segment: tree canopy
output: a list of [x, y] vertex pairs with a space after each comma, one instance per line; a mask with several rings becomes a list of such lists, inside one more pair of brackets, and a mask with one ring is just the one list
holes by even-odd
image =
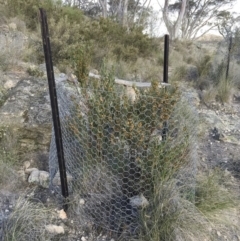
[[236, 0], [178, 0], [170, 4], [169, 0], [165, 0], [163, 10], [163, 19], [170, 35], [172, 39], [178, 38], [189, 39], [193, 39], [201, 36], [206, 33], [212, 29], [216, 28], [218, 24], [217, 21], [219, 14], [223, 9], [227, 10]]

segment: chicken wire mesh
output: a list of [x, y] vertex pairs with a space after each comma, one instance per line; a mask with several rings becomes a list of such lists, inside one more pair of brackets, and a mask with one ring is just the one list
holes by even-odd
[[[57, 83], [57, 93], [67, 174], [68, 184], [71, 197], [75, 202], [75, 214], [85, 218], [89, 221], [105, 229], [118, 233], [139, 234], [142, 224], [141, 220], [143, 211], [150, 212], [159, 194], [159, 184], [174, 180], [179, 193], [189, 199], [194, 199], [195, 189], [195, 174], [197, 158], [196, 133], [197, 116], [192, 107], [171, 87], [160, 89], [154, 82], [149, 89], [141, 90], [134, 88], [134, 98], [125, 91], [125, 87], [117, 86], [109, 78], [103, 83], [98, 83], [91, 88], [74, 88], [64, 82]], [[60, 182], [55, 141], [53, 130], [49, 159], [51, 187], [60, 192]]]

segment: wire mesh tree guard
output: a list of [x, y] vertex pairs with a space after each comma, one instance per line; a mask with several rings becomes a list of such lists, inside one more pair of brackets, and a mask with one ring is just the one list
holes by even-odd
[[[168, 202], [174, 202], [173, 206], [177, 205], [177, 198], [183, 196], [192, 202], [195, 195], [195, 176], [197, 156], [196, 149], [196, 130], [197, 116], [191, 106], [185, 101], [175, 87], [168, 85], [159, 88], [159, 82], [153, 82], [149, 88], [142, 88], [132, 87], [133, 98], [123, 86], [116, 85], [113, 77], [105, 71], [100, 79], [92, 80], [90, 85], [86, 88], [79, 88], [61, 80], [55, 84], [51, 56], [50, 45], [46, 21], [42, 27], [43, 35], [43, 44], [45, 53], [51, 99], [53, 114], [53, 126], [49, 157], [50, 187], [62, 195], [65, 200], [64, 206], [67, 210], [66, 199], [69, 195], [68, 201], [76, 217], [80, 217], [97, 226], [120, 235], [125, 234], [133, 236], [142, 233], [146, 224], [146, 217], [154, 217], [156, 210], [160, 208], [163, 195], [168, 195], [166, 191], [168, 185], [178, 190], [178, 194]], [[164, 82], [167, 83], [168, 48], [168, 37], [165, 36]], [[152, 223], [149, 219], [147, 223]]]

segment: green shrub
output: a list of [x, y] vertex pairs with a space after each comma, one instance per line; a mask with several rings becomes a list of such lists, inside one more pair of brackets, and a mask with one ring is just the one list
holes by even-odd
[[0, 70], [4, 71], [4, 72], [8, 70], [10, 66], [10, 61], [9, 57], [5, 51], [5, 53], [3, 52], [1, 53], [0, 54]]
[[80, 86], [86, 88], [87, 86], [89, 70], [90, 61], [90, 57], [88, 48], [86, 46], [82, 46], [77, 49], [74, 49], [74, 51], [72, 54], [72, 67], [77, 78], [80, 84]]
[[26, 71], [30, 76], [41, 77], [44, 75], [43, 70], [42, 72], [39, 68], [35, 67], [28, 67]]
[[28, 1], [20, 0], [7, 0], [7, 5], [8, 13], [11, 17], [15, 17], [16, 15], [21, 16], [22, 16], [26, 23], [27, 27], [33, 30], [35, 30], [37, 25], [38, 25], [39, 19], [39, 8], [41, 7], [45, 9], [48, 13], [52, 13], [56, 10], [57, 5], [51, 0], [37, 1], [39, 0], [26, 0]]
[[[76, 8], [65, 6], [59, 1], [47, 0], [40, 1], [36, 0], [21, 1], [15, 0], [8, 0], [7, 5], [8, 11], [11, 16], [19, 15], [25, 20], [27, 27], [33, 30], [39, 30], [39, 7], [45, 8], [47, 14], [49, 27], [53, 61], [57, 65], [71, 65], [70, 62], [74, 50], [86, 45], [87, 44], [91, 50], [91, 65], [95, 66], [95, 68], [100, 68], [103, 58], [115, 58], [119, 61], [123, 60], [131, 63], [135, 61], [140, 57], [148, 57], [155, 54], [157, 49], [153, 39], [142, 33], [143, 28], [137, 27], [133, 27], [129, 30], [121, 26], [120, 24], [109, 19], [100, 18], [99, 20], [95, 20], [84, 17], [82, 11]], [[37, 53], [37, 62], [44, 62], [40, 31], [38, 32], [38, 39], [33, 40], [30, 47]]]
[[197, 69], [198, 67], [198, 72], [200, 77], [205, 77], [209, 74], [211, 67], [211, 59], [212, 59], [210, 55], [207, 54], [202, 57], [200, 57], [200, 60], [196, 63]]
[[170, 78], [174, 81], [179, 81], [184, 80], [185, 76], [186, 78], [187, 70], [185, 65], [181, 65], [181, 66], [176, 67], [176, 69], [175, 69], [172, 77]]

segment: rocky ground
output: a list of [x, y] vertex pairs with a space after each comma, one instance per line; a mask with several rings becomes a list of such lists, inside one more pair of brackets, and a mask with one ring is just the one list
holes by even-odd
[[[46, 148], [50, 140], [50, 134], [45, 134], [51, 132], [50, 125], [46, 125], [45, 129], [39, 129], [39, 125], [43, 126], [44, 121], [49, 118], [49, 103], [46, 102], [47, 98], [46, 86], [33, 78], [12, 73], [5, 73], [3, 85], [8, 87], [9, 94], [0, 110], [1, 116], [1, 123], [13, 121], [13, 123], [18, 125], [17, 133], [22, 133], [26, 128], [30, 134], [28, 137], [24, 134], [22, 139], [19, 140], [24, 152], [29, 152], [30, 154], [26, 156], [24, 160], [19, 160], [22, 165], [19, 165], [18, 178], [24, 182], [26, 197], [36, 200], [49, 206], [54, 205], [56, 210], [61, 210], [61, 204], [54, 194], [49, 190], [43, 182], [48, 179], [47, 148], [40, 156], [31, 154], [35, 152], [37, 146]], [[215, 167], [219, 167], [225, 170], [226, 177], [240, 183], [240, 170], [239, 166], [240, 162], [239, 156], [240, 152], [240, 126], [239, 122], [240, 114], [240, 102], [237, 93], [230, 104], [221, 105], [215, 102], [211, 104], [210, 108], [201, 103], [198, 92], [189, 87], [186, 93], [191, 103], [196, 107], [199, 117], [199, 148], [198, 152], [199, 158], [199, 169], [205, 171]], [[58, 226], [51, 232], [62, 233], [62, 227], [68, 234], [67, 240], [108, 240], [104, 233], [98, 237], [93, 237], [86, 224], [82, 231], [75, 227], [73, 219], [62, 220], [59, 216], [52, 225]], [[0, 227], [4, 219], [6, 219], [12, 212], [22, 189], [11, 191], [7, 189], [0, 190]], [[220, 230], [213, 230], [216, 234], [216, 241], [229, 240], [239, 240], [240, 234], [234, 227], [240, 224], [239, 211], [236, 209], [231, 209], [231, 213], [225, 213], [224, 218], [232, 220], [233, 224], [232, 229], [222, 235]], [[38, 178], [28, 178], [32, 175], [38, 173]], [[42, 174], [39, 181], [39, 170], [40, 169]], [[46, 112], [41, 111], [37, 108], [43, 108]], [[41, 136], [44, 134], [40, 141], [37, 137]], [[32, 157], [32, 161], [26, 159]], [[55, 211], [57, 217], [59, 212]], [[38, 102], [35, 101], [37, 96]], [[37, 139], [37, 143], [33, 141]], [[28, 149], [30, 145], [32, 149]], [[35, 130], [38, 130], [37, 135]], [[37, 150], [38, 154], [41, 151]]]

